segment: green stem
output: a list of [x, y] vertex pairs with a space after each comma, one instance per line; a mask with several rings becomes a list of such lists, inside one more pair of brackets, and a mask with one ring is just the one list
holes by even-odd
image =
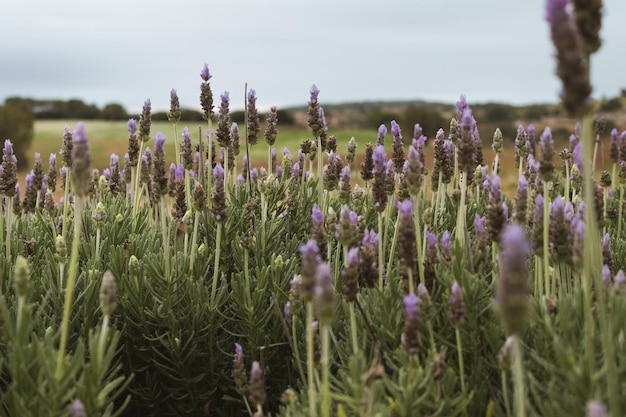
[[[588, 115], [583, 118], [582, 126], [583, 160], [586, 164], [583, 171], [584, 179], [585, 222], [586, 226], [585, 251], [584, 265], [585, 269], [585, 289], [588, 290], [588, 295], [591, 299], [591, 280], [594, 280], [597, 311], [604, 353], [604, 369], [606, 370], [608, 390], [609, 406], [612, 415], [617, 416], [622, 415], [620, 408], [620, 402], [619, 381], [616, 364], [615, 345], [610, 329], [607, 311], [607, 303], [600, 272], [602, 268], [602, 261], [599, 232], [595, 210], [592, 179], [593, 171], [589, 171], [588, 158], [591, 152], [592, 122], [592, 116]], [[588, 339], [589, 355], [593, 356], [593, 339]], [[594, 326], [591, 311], [586, 312], [591, 318], [589, 325]], [[591, 167], [595, 166], [595, 151]], [[594, 364], [590, 359], [590, 365]]]
[[508, 383], [506, 377], [506, 373], [503, 369], [501, 373], [502, 396], [503, 396], [504, 403], [506, 414], [507, 417], [511, 416], [509, 399], [508, 396]]
[[98, 360], [97, 365], [99, 368], [100, 372], [102, 372], [102, 369], [100, 369], [103, 363], [106, 335], [108, 330], [109, 324], [109, 314], [104, 314], [103, 318], [103, 322], [98, 343]]
[[455, 327], [455, 331], [459, 364], [459, 367], [461, 384], [462, 392], [465, 393], [466, 391], [464, 371], [463, 353], [462, 348], [460, 331], [459, 327]]
[[309, 413], [309, 417], [317, 417], [317, 406], [315, 385], [314, 378], [314, 351], [313, 337], [314, 337], [312, 324], [313, 322], [313, 303], [309, 301], [306, 304], [306, 329], [307, 335], [306, 339], [307, 347], [306, 351], [307, 359], [307, 380]]
[[463, 247], [465, 243], [466, 204], [465, 202], [467, 190], [467, 181], [468, 177], [467, 172], [464, 171], [462, 180], [460, 184], [461, 188], [460, 202], [459, 209], [457, 215], [456, 231], [455, 232], [456, 241]]
[[200, 216], [200, 212], [196, 210], [194, 214], [194, 222], [192, 240], [191, 246], [190, 263], [190, 271], [193, 271], [195, 258], [197, 251], [197, 241], [198, 231]]
[[302, 383], [306, 380], [302, 365], [299, 347], [298, 345], [297, 330], [295, 317], [292, 320], [292, 334], [294, 353], [296, 363], [300, 376]]
[[171, 280], [170, 267], [170, 249], [169, 230], [167, 220], [166, 218], [167, 214], [167, 210], [165, 201], [165, 197], [161, 196], [160, 199], [160, 217], [161, 229], [163, 241], [163, 248], [165, 271], [165, 275], [168, 281]]
[[382, 245], [383, 239], [383, 224], [382, 213], [378, 213], [378, 224], [379, 238], [378, 259], [379, 281], [379, 289], [382, 293], [383, 289], [384, 257], [383, 243]]
[[[13, 218], [12, 220], [13, 212], [13, 201], [11, 197], [7, 196], [5, 198], [6, 222], [6, 240], [5, 244], [6, 254], [6, 258], [7, 262], [11, 262], [11, 256], [12, 228]], [[2, 288], [0, 284], [0, 293]], [[0, 226], [1, 229], [1, 223]]]
[[523, 360], [522, 353], [523, 355], [521, 343], [517, 335], [513, 335], [513, 342], [511, 347], [513, 358], [512, 371], [513, 375], [514, 393], [514, 415], [517, 417], [526, 417], [526, 403], [525, 380]]
[[57, 363], [55, 375], [55, 379], [59, 381], [62, 375], [64, 357], [67, 346], [67, 342], [69, 329], [70, 314], [73, 301], [73, 294], [77, 275], [78, 265], [78, 256], [80, 240], [80, 234], [82, 227], [82, 215], [84, 200], [84, 196], [76, 196], [75, 201], [74, 224], [74, 232], [69, 267], [69, 274], [65, 296], [64, 305], [61, 328], [60, 343], [58, 353]]
[[175, 153], [176, 166], [177, 164], [177, 166], [181, 163], [181, 159], [180, 152], [178, 143], [177, 124], [175, 121], [173, 124], [174, 137]]
[[318, 186], [318, 203], [319, 207], [323, 207], [323, 161], [322, 159], [323, 151], [321, 143], [321, 137], [317, 136], [317, 164]]
[[217, 222], [216, 244], [214, 264], [214, 269], [212, 286], [211, 295], [211, 306], [215, 307], [214, 303], [217, 289], [217, 284], [219, 277], [219, 269], [220, 253], [221, 245], [222, 225], [222, 221]]
[[550, 285], [552, 278], [549, 269], [549, 213], [550, 199], [548, 187], [548, 182], [544, 180], [543, 187], [544, 204], [543, 211], [543, 257], [544, 279], [544, 294], [549, 297], [550, 295]]
[[331, 415], [330, 383], [330, 325], [327, 323], [323, 323], [321, 327], [322, 332], [321, 337], [322, 350], [321, 355], [322, 379], [322, 417], [330, 417]]
[[246, 247], [246, 249], [244, 249], [244, 275], [246, 290], [246, 296], [247, 298], [248, 306], [252, 306], [251, 293], [251, 289], [249, 271], [249, 251]]
[[[595, 354], [594, 349], [595, 331], [592, 304], [593, 295], [592, 292], [592, 274], [597, 273], [593, 270], [601, 271], [602, 266], [596, 262], [596, 248], [595, 242], [599, 244], [599, 235], [597, 242], [595, 241], [597, 233], [597, 226], [595, 214], [595, 207], [593, 191], [591, 165], [590, 157], [592, 152], [591, 133], [591, 121], [589, 115], [583, 119], [582, 126], [583, 162], [583, 196], [585, 205], [584, 216], [586, 236], [584, 246], [583, 273], [582, 275], [583, 281], [585, 328], [585, 353], [587, 361], [587, 372], [590, 377], [591, 391], [593, 391], [593, 378], [591, 378], [595, 371]], [[614, 369], [614, 364], [609, 366]]]
[[350, 320], [351, 336], [353, 348], [353, 353], [359, 352], [358, 339], [358, 334], [356, 318], [355, 313], [355, 306], [353, 302], [349, 304], [349, 314]]

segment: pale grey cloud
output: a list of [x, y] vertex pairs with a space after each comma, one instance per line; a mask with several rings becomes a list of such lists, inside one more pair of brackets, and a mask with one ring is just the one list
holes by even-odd
[[[100, 105], [116, 101], [135, 111], [146, 98], [151, 98], [155, 108], [167, 108], [170, 88], [176, 88], [184, 106], [197, 107], [199, 72], [204, 62], [210, 64], [214, 92], [231, 91], [232, 107], [242, 107], [244, 83], [257, 90], [261, 106], [306, 104], [310, 85], [316, 83], [321, 90], [320, 101], [330, 103], [361, 100], [426, 99], [452, 102], [462, 93], [471, 101], [502, 101], [516, 103], [557, 101], [559, 90], [542, 0], [517, 1], [509, 0], [321, 0], [316, 2], [295, 0], [228, 0], [216, 1], [182, 0], [165, 4], [133, 0], [23, 0], [0, 5], [0, 30], [4, 34], [0, 49], [0, 100], [11, 95], [53, 98], [77, 97]], [[605, 0], [604, 45], [593, 61], [593, 80], [596, 96], [615, 96], [626, 83], [624, 76], [626, 41], [626, 6], [622, 0]]]

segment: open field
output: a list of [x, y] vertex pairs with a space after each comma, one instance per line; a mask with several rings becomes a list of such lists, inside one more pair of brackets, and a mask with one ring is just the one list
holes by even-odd
[[[109, 165], [109, 157], [111, 153], [116, 153], [122, 158], [127, 151], [129, 135], [124, 121], [89, 120], [84, 122], [89, 139], [90, 148], [92, 152], [94, 168], [103, 169]], [[77, 120], [38, 120], [35, 124], [35, 137], [29, 155], [39, 151], [44, 159], [51, 153], [58, 153], [62, 143], [64, 129], [66, 125], [72, 129], [76, 126]], [[279, 125], [279, 131], [278, 138], [274, 146], [280, 153], [285, 146], [295, 155], [301, 142], [305, 139], [312, 139], [309, 131], [299, 128], [283, 127]], [[343, 130], [332, 133], [338, 138], [338, 148], [343, 155], [349, 139], [353, 136], [361, 143], [376, 140], [376, 132], [364, 130]], [[169, 160], [174, 161], [174, 134], [173, 125], [168, 122], [153, 122], [151, 128], [152, 136], [160, 131], [167, 137], [166, 145], [166, 155]], [[251, 148], [251, 158], [254, 165], [265, 164], [267, 159], [267, 146], [261, 132], [259, 136], [259, 143]], [[201, 127], [204, 135], [206, 124], [187, 125], [191, 131], [193, 144], [198, 144], [198, 128]], [[179, 123], [177, 129], [179, 142], [185, 123]], [[239, 156], [240, 160], [246, 152], [243, 140]], [[149, 141], [147, 146], [152, 148], [153, 142]], [[244, 133], [241, 129], [240, 134], [243, 139]]]
[[[121, 160], [127, 151], [128, 141], [128, 133], [125, 121], [89, 120], [85, 122], [93, 161], [93, 167], [101, 170], [108, 167], [111, 153], [117, 153]], [[31, 157], [36, 152], [40, 152], [46, 166], [49, 153], [58, 153], [61, 147], [64, 128], [68, 125], [72, 130], [79, 120], [37, 120], [35, 125], [33, 142], [28, 153]], [[515, 167], [513, 138], [505, 138], [504, 150], [500, 157], [500, 172], [504, 192], [513, 198], [517, 185], [517, 171]], [[347, 144], [351, 137], [355, 137], [359, 146], [357, 150], [357, 168], [364, 157], [365, 145], [369, 142], [375, 142], [377, 133], [373, 130], [335, 130], [331, 128], [328, 133], [337, 137], [339, 155], [343, 156], [346, 152]], [[303, 140], [312, 139], [310, 131], [297, 127], [281, 127], [279, 122], [279, 133], [274, 146], [280, 154], [286, 146], [295, 157]], [[169, 163], [174, 161], [174, 131], [172, 123], [156, 121], [152, 123], [151, 131], [153, 136], [160, 131], [166, 136], [166, 156]], [[250, 148], [252, 166], [267, 166], [267, 145], [262, 135], [263, 125], [258, 144]], [[610, 161], [608, 155], [610, 144], [610, 135], [606, 132], [601, 138], [597, 158], [597, 167], [610, 170]], [[483, 132], [483, 142], [484, 164], [491, 164], [495, 155], [491, 148], [491, 133]], [[431, 168], [433, 160], [433, 151], [430, 139], [434, 136], [434, 132], [424, 132], [430, 137], [425, 148], [427, 169]], [[198, 144], [198, 127], [202, 128], [204, 134], [206, 124], [196, 124], [188, 126], [192, 132], [192, 142]], [[558, 153], [569, 144], [557, 141], [555, 145], [558, 159]], [[237, 163], [240, 168], [245, 151], [243, 141]], [[182, 131], [186, 124], [181, 122], [177, 127], [179, 142]], [[391, 150], [391, 137], [389, 135], [386, 141], [389, 157]], [[410, 134], [404, 134], [405, 147], [410, 143]], [[21, 172], [19, 181], [22, 182], [26, 172]], [[152, 147], [154, 141], [150, 140], [146, 146]], [[242, 130], [241, 137], [245, 136]]]

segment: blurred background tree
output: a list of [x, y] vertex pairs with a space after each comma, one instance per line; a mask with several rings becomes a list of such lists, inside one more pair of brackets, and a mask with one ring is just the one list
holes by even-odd
[[34, 117], [32, 113], [18, 108], [7, 106], [0, 106], [0, 139], [3, 145], [5, 139], [10, 139], [13, 145], [14, 153], [18, 161], [18, 168], [23, 168], [28, 165], [27, 152], [33, 139], [34, 127]]

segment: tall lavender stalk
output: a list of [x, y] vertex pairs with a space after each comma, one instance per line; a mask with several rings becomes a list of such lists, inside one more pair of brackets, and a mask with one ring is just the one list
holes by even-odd
[[73, 303], [73, 294], [77, 275], [78, 263], [78, 252], [82, 227], [82, 215], [83, 207], [91, 175], [90, 169], [91, 159], [87, 136], [83, 123], [78, 123], [75, 130], [72, 135], [73, 140], [72, 159], [72, 170], [75, 195], [74, 220], [74, 231], [71, 251], [67, 284], [65, 292], [65, 296], [61, 328], [61, 332], [60, 339], [55, 377], [57, 381], [61, 378], [65, 353], [67, 345], [71, 307]]
[[597, 309], [601, 330], [610, 407], [612, 415], [621, 415], [617, 373], [615, 363], [615, 349], [608, 321], [605, 293], [602, 289], [602, 279], [601, 275], [602, 263], [599, 232], [595, 210], [592, 164], [593, 147], [592, 126], [592, 117], [590, 113], [590, 97], [592, 89], [590, 82], [590, 55], [599, 49], [600, 45], [598, 34], [601, 24], [602, 1], [574, 1], [574, 15], [570, 8], [570, 0], [546, 0], [546, 18], [549, 23], [557, 60], [557, 74], [562, 82], [562, 92], [561, 96], [564, 108], [571, 116], [582, 117], [581, 130], [583, 165], [583, 188], [585, 207], [584, 212], [586, 236], [584, 249], [583, 272], [584, 288], [586, 355], [589, 375], [595, 373], [594, 335], [595, 331], [591, 308], [592, 298], [592, 281], [596, 287]]

